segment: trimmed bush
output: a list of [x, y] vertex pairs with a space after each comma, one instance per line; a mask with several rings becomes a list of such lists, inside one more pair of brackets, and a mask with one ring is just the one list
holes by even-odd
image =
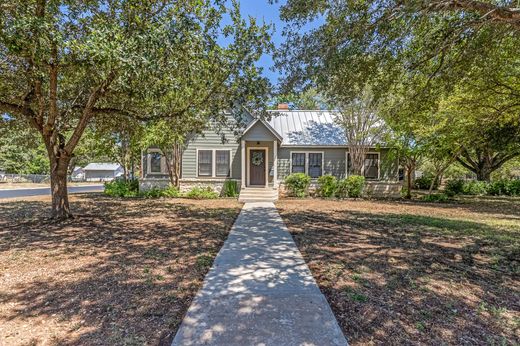
[[440, 194], [435, 194], [425, 195], [421, 197], [421, 200], [428, 202], [447, 202], [449, 199], [448, 195], [447, 195], [443, 193], [438, 193]]
[[499, 179], [492, 182], [488, 184], [487, 188], [487, 192], [489, 195], [493, 195], [500, 196], [498, 195], [516, 196], [520, 196], [520, 180]]
[[337, 189], [338, 181], [336, 177], [329, 174], [321, 176], [320, 176], [317, 181], [318, 186], [316, 191], [318, 196], [328, 198], [334, 197]]
[[341, 180], [337, 183], [336, 196], [340, 198], [348, 198], [346, 197], [354, 198], [358, 198], [362, 197], [363, 192], [365, 184], [365, 177], [356, 175], [352, 175]]
[[218, 193], [214, 191], [210, 186], [204, 188], [202, 187], [194, 187], [185, 194], [185, 197], [193, 199], [215, 199], [219, 197]]
[[[416, 179], [415, 180], [414, 184], [414, 188], [418, 189], [427, 190], [429, 189], [432, 182], [435, 177], [431, 175], [427, 174], [424, 175]], [[438, 189], [438, 181], [436, 181], [433, 187], [435, 190]]]
[[520, 179], [515, 179], [517, 180], [509, 180], [508, 187], [508, 195], [513, 196], [520, 196]]
[[463, 184], [463, 194], [468, 195], [483, 195], [487, 194], [487, 191], [488, 183], [483, 181], [468, 181]]
[[453, 179], [451, 180], [446, 181], [445, 192], [448, 196], [454, 196], [462, 193], [463, 192], [464, 184], [464, 180], [460, 179]]
[[233, 180], [228, 180], [226, 181], [225, 181], [222, 188], [221, 195], [223, 197], [236, 197], [239, 195], [238, 190], [238, 185], [237, 181]]
[[181, 196], [181, 194], [178, 188], [174, 186], [169, 186], [169, 187], [163, 190], [162, 191], [161, 196], [166, 197], [172, 198], [176, 198]]
[[307, 195], [311, 180], [310, 176], [303, 173], [293, 173], [285, 178], [285, 183], [288, 191], [291, 196], [302, 198]]
[[104, 187], [104, 193], [109, 196], [114, 197], [134, 197], [138, 196], [139, 192], [139, 183], [137, 179], [131, 180], [125, 180], [117, 179], [110, 182], [105, 182]]

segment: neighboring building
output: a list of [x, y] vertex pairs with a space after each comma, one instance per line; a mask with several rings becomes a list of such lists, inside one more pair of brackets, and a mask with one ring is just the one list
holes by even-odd
[[[349, 161], [348, 146], [343, 128], [334, 122], [334, 115], [332, 111], [277, 110], [269, 112], [272, 118], [268, 121], [254, 117], [248, 113], [237, 116], [228, 115], [230, 127], [218, 133], [210, 129], [189, 142], [183, 153], [181, 168], [181, 189], [185, 190], [194, 186], [211, 186], [219, 191], [225, 180], [236, 180], [241, 188], [252, 187], [278, 188], [289, 173], [302, 172], [316, 178], [325, 174], [331, 174], [339, 178], [345, 178], [349, 173]], [[389, 148], [372, 149], [366, 156], [363, 173], [375, 192], [397, 194], [400, 190], [397, 159], [389, 159]], [[168, 182], [164, 158], [158, 149], [150, 148], [143, 154], [140, 186], [143, 190], [155, 186], [166, 186]]]
[[83, 168], [84, 175], [85, 181], [110, 181], [122, 175], [123, 173], [123, 169], [121, 165], [116, 163], [91, 163]]
[[71, 176], [71, 180], [74, 181], [81, 181], [85, 180], [85, 175], [83, 167], [77, 166], [73, 169]]

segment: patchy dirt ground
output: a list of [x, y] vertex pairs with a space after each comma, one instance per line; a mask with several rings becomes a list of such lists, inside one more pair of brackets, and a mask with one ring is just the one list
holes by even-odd
[[13, 200], [0, 200], [0, 345], [169, 345], [183, 316], [224, 240], [240, 209], [240, 204], [233, 200], [117, 200], [98, 195], [87, 194], [71, 196], [72, 208], [76, 214], [76, 219], [57, 224], [46, 220], [50, 197], [31, 198], [27, 201]]
[[369, 201], [284, 200], [276, 204], [321, 289], [326, 296], [341, 326], [351, 345], [383, 344], [388, 345], [446, 344], [469, 345], [520, 345], [520, 204], [517, 200], [495, 199], [466, 200], [450, 204], [430, 204], [419, 202]]

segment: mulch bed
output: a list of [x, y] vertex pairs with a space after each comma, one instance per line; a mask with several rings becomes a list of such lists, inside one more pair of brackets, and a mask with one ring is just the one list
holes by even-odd
[[469, 345], [520, 345], [520, 205], [517, 201], [504, 199], [486, 200], [467, 200], [461, 203], [441, 204], [389, 201], [341, 201], [308, 199], [304, 200], [283, 200], [278, 203], [279, 210], [320, 287], [330, 303], [338, 321], [351, 345], [383, 344], [388, 345], [446, 344]]
[[75, 218], [58, 224], [47, 219], [49, 208], [49, 197], [32, 198], [27, 201], [0, 200], [0, 345], [123, 345], [169, 345], [186, 311], [203, 280], [242, 206], [236, 200], [179, 200], [175, 199], [155, 200], [118, 200], [95, 194], [71, 196]]

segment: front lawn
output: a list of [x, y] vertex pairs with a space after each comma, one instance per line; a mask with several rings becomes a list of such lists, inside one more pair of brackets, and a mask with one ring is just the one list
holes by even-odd
[[505, 198], [487, 199], [467, 199], [451, 204], [431, 204], [420, 202], [304, 200], [284, 200], [276, 204], [322, 291], [326, 296], [343, 330], [351, 345], [382, 344], [460, 344], [519, 345], [520, 339], [520, 201]]
[[183, 316], [228, 233], [241, 207], [236, 200], [153, 200], [147, 199], [117, 200], [99, 195], [74, 195], [71, 199], [76, 218], [62, 223], [54, 223], [45, 219], [50, 205], [49, 197], [32, 198], [28, 201], [2, 200], [0, 207], [0, 345], [56, 344], [105, 345], [134, 344], [169, 345]]

